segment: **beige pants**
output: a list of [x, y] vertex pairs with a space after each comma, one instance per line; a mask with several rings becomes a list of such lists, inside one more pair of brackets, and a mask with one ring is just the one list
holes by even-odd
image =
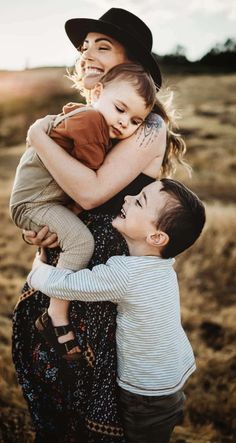
[[27, 204], [23, 204], [13, 210], [13, 218], [18, 227], [22, 229], [33, 230], [37, 232], [44, 226], [47, 225], [50, 231], [57, 234], [59, 243], [62, 250], [58, 262], [58, 266], [65, 269], [78, 270], [86, 267], [92, 256], [94, 248], [94, 240], [92, 235], [89, 230], [79, 218], [71, 211], [63, 205], [54, 203], [47, 203], [39, 205], [31, 203]]

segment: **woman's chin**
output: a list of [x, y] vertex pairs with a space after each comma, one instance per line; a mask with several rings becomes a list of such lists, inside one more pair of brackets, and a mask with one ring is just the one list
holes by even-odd
[[94, 75], [92, 75], [90, 74], [83, 77], [83, 84], [84, 88], [88, 90], [92, 90], [95, 86], [100, 80], [103, 74], [99, 75], [100, 74]]

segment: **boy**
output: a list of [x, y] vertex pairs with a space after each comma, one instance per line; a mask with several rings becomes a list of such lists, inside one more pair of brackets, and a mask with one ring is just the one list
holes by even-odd
[[63, 299], [89, 301], [111, 301], [117, 304], [117, 330], [116, 334], [118, 366], [117, 382], [119, 387], [121, 412], [127, 442], [134, 443], [168, 442], [174, 427], [181, 419], [184, 400], [182, 388], [186, 380], [195, 369], [195, 362], [191, 346], [181, 326], [178, 283], [173, 267], [174, 257], [192, 245], [200, 235], [205, 222], [205, 209], [198, 197], [182, 184], [171, 179], [163, 179], [145, 187], [138, 196], [126, 196], [120, 215], [113, 220], [112, 225], [124, 236], [129, 248], [130, 256], [116, 256], [109, 259], [105, 265], [95, 266], [91, 271], [87, 269], [74, 273], [53, 268], [36, 258], [27, 283], [50, 296], [57, 296]]
[[[125, 63], [116, 66], [103, 76], [92, 92], [93, 105], [88, 107], [80, 104], [69, 104], [63, 108], [64, 113], [56, 118], [54, 125], [49, 134], [56, 142], [91, 169], [98, 169], [111, 146], [110, 139], [124, 139], [132, 135], [143, 122], [155, 104], [156, 87], [150, 75], [145, 71], [141, 65], [134, 63]], [[10, 203], [10, 211], [13, 220], [18, 227], [37, 231], [46, 224], [50, 231], [57, 234], [62, 252], [57, 267], [74, 270], [80, 270], [87, 265], [92, 255], [94, 247], [94, 240], [89, 230], [78, 217], [65, 206], [68, 202], [68, 198], [49, 173], [32, 147], [28, 147], [21, 159], [17, 170]], [[40, 317], [36, 321], [36, 328], [55, 346], [55, 336], [57, 342], [56, 351], [67, 359], [77, 359], [80, 355], [68, 317], [69, 301], [63, 300], [51, 299], [49, 309], [50, 316], [55, 327], [54, 334], [49, 334]]]

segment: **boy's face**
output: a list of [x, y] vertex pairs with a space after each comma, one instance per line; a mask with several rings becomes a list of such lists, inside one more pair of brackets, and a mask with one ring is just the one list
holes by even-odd
[[[95, 87], [94, 95], [95, 103], [93, 103], [94, 108], [101, 112], [107, 123], [109, 130], [109, 137], [112, 139], [124, 139], [132, 135], [145, 119], [150, 111], [150, 109], [147, 109], [144, 101], [142, 97], [140, 97], [133, 86], [128, 81], [122, 80], [117, 80], [102, 87], [101, 83], [97, 85], [97, 90]], [[100, 96], [96, 99], [96, 94]]]
[[157, 224], [160, 213], [170, 197], [167, 193], [161, 192], [162, 184], [160, 181], [156, 181], [145, 187], [142, 190], [137, 196], [126, 196], [120, 214], [113, 220], [112, 225], [125, 237], [127, 241], [132, 241], [145, 242], [148, 236], [153, 235], [157, 232]]

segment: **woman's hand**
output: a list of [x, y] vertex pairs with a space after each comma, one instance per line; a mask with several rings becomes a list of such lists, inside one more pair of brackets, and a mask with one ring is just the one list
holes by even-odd
[[31, 231], [23, 230], [23, 234], [22, 234], [24, 241], [28, 244], [44, 248], [54, 248], [58, 246], [59, 246], [58, 240], [56, 234], [50, 232], [48, 227], [46, 226], [45, 226], [37, 233], [33, 231]]
[[34, 145], [34, 141], [37, 137], [40, 132], [48, 133], [52, 125], [52, 124], [56, 117], [56, 115], [48, 115], [43, 118], [39, 119], [38, 119], [30, 126], [28, 131], [26, 140], [29, 146], [30, 145]]

